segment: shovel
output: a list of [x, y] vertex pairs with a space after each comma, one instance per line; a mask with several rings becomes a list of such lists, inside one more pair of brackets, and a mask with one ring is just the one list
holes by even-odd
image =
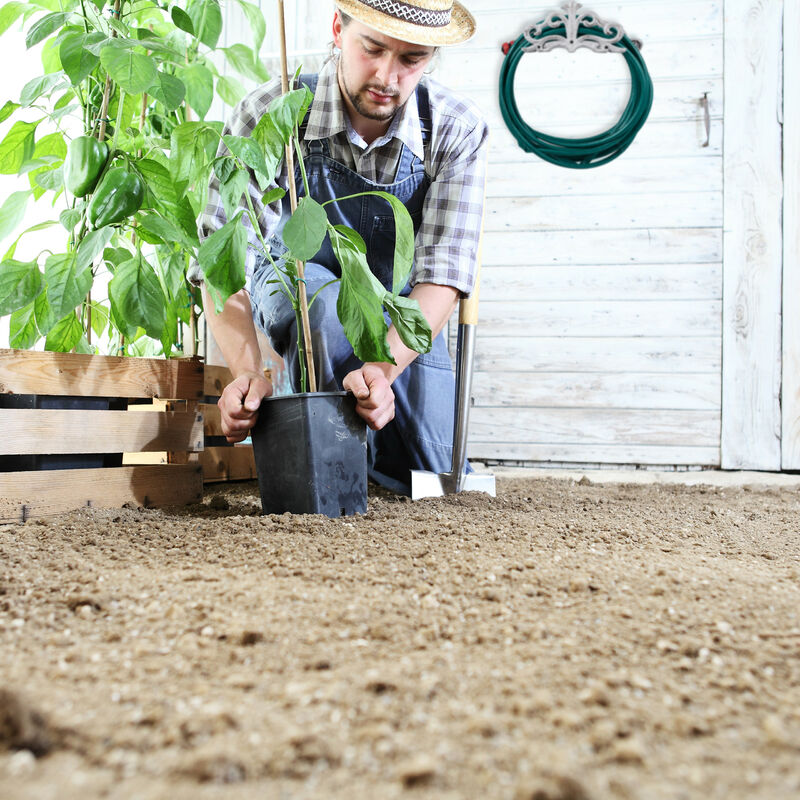
[[476, 329], [478, 317], [478, 302], [481, 255], [481, 247], [479, 244], [475, 285], [471, 297], [460, 300], [457, 346], [453, 446], [451, 472], [439, 474], [428, 471], [412, 470], [412, 500], [428, 497], [436, 497], [463, 491], [482, 491], [496, 497], [495, 478], [493, 474], [465, 473], [469, 408], [472, 380]]

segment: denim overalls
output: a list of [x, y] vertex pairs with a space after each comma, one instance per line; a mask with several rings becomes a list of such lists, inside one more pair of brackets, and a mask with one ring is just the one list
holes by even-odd
[[[370, 477], [393, 491], [410, 494], [410, 469], [421, 469], [441, 473], [451, 469], [454, 398], [455, 384], [444, 333], [435, 338], [431, 352], [417, 357], [394, 382], [395, 418], [379, 432], [368, 431]], [[430, 184], [422, 162], [404, 144], [394, 184], [378, 184], [367, 180], [330, 157], [327, 139], [309, 142], [305, 165], [310, 194], [319, 202], [377, 189], [397, 196], [409, 210], [416, 233], [420, 225], [424, 200]], [[338, 282], [322, 290], [310, 309], [314, 356], [318, 386], [321, 391], [340, 390], [344, 376], [361, 366], [345, 336], [335, 310], [339, 289]], [[367, 244], [370, 268], [383, 284], [391, 290], [394, 237], [394, 221], [388, 202], [378, 197], [366, 196], [326, 206], [331, 223], [347, 225], [359, 232]], [[299, 370], [297, 366], [297, 331], [294, 311], [284, 294], [276, 291], [274, 270], [263, 256], [255, 269], [250, 288], [255, 324], [266, 333], [274, 349], [286, 360], [294, 391], [299, 391]], [[305, 277], [309, 299], [328, 282], [340, 276], [340, 269], [327, 236], [320, 251], [305, 266]], [[416, 92], [424, 144], [429, 137], [430, 115], [427, 88], [419, 86]], [[269, 242], [273, 258], [278, 259], [285, 249], [278, 233]], [[317, 76], [301, 76], [301, 81], [314, 93]], [[299, 195], [304, 192], [299, 164], [295, 176]], [[283, 220], [289, 216], [285, 207]]]

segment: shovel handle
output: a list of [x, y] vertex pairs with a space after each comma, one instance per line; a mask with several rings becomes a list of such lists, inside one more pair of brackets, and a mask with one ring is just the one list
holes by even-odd
[[478, 319], [478, 308], [483, 241], [485, 212], [485, 208], [481, 221], [481, 230], [478, 243], [476, 259], [475, 276], [475, 280], [472, 292], [469, 297], [461, 298], [459, 306], [459, 324], [477, 325]]

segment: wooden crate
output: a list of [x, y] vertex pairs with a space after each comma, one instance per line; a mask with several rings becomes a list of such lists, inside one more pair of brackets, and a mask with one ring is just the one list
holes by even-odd
[[204, 483], [255, 479], [257, 475], [252, 445], [248, 444], [228, 445], [224, 440], [220, 423], [220, 412], [215, 402], [232, 378], [230, 371], [226, 367], [206, 365], [204, 375], [204, 393], [206, 402], [200, 406], [204, 421], [205, 446], [200, 456]]
[[[203, 450], [203, 422], [199, 407], [204, 395], [203, 366], [199, 359], [167, 360], [24, 351], [0, 349], [0, 393], [6, 395], [35, 395], [39, 397], [102, 398], [124, 398], [130, 402], [128, 411], [66, 408], [0, 408], [0, 424], [4, 434], [0, 442], [0, 456], [72, 456], [91, 464], [93, 454], [123, 453], [122, 466], [0, 472], [0, 524], [87, 506], [116, 507], [129, 503], [141, 506], [181, 505], [202, 500], [202, 470], [198, 454]], [[134, 463], [151, 460], [168, 463]]]

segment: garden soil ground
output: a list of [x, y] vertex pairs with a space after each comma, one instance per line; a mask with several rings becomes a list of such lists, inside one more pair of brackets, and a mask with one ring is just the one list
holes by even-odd
[[800, 798], [800, 490], [793, 488], [613, 485], [546, 479], [505, 479], [495, 499], [473, 493], [416, 503], [374, 491], [366, 515], [336, 521], [314, 516], [260, 516], [255, 483], [213, 489], [201, 506], [167, 510], [88, 510], [0, 528], [0, 798], [79, 798], [465, 798], [529, 800]]

